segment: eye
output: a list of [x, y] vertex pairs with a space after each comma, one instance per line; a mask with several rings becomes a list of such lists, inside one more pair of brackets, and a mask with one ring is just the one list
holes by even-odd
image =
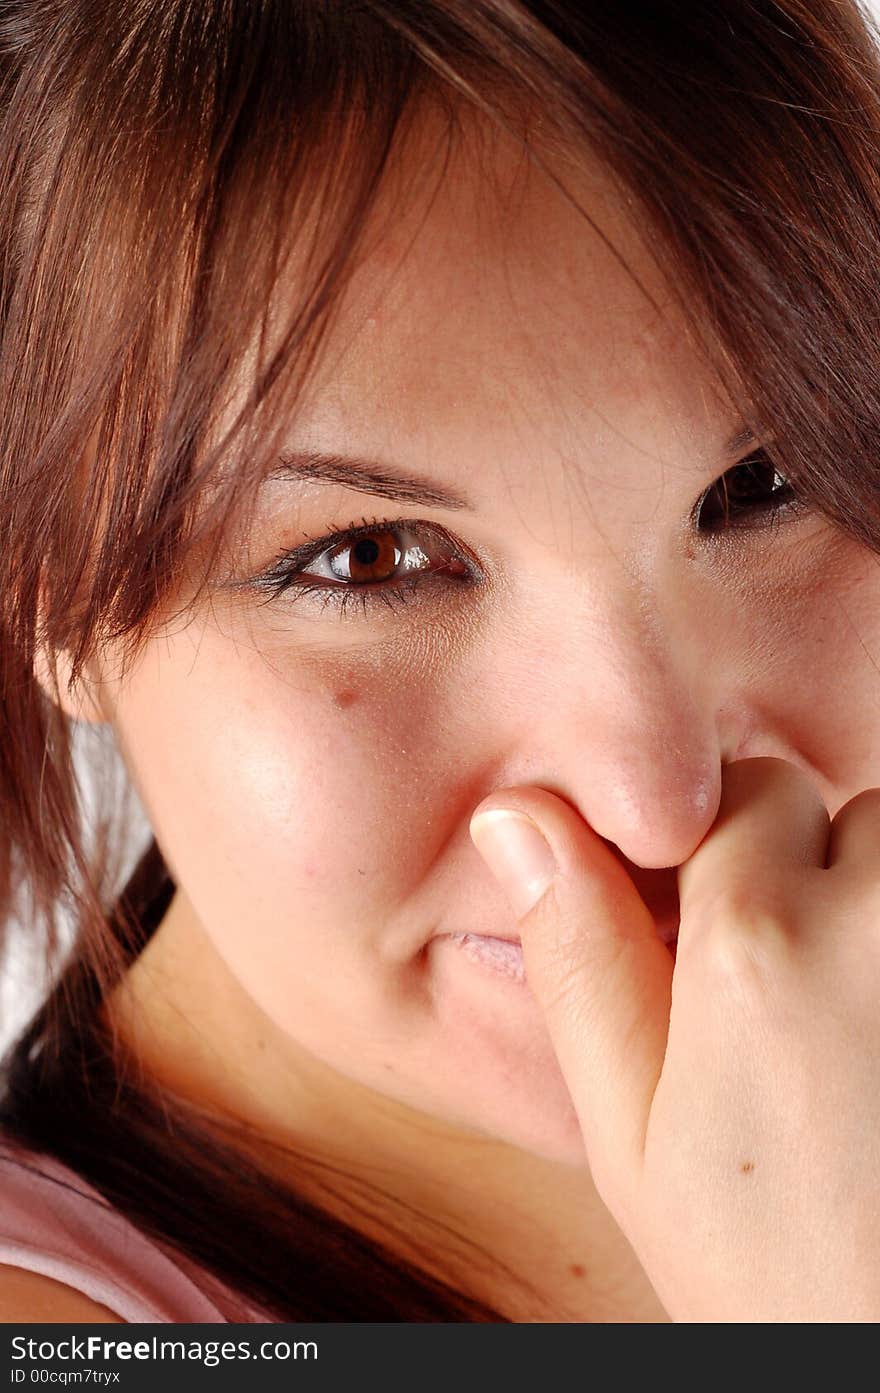
[[323, 610], [329, 603], [344, 614], [352, 603], [363, 613], [376, 604], [393, 610], [414, 602], [428, 602], [430, 591], [436, 600], [442, 590], [476, 582], [478, 570], [442, 529], [431, 523], [365, 519], [359, 527], [354, 524], [281, 554], [270, 568], [252, 583], [268, 593], [269, 600], [285, 595], [287, 601], [309, 599], [318, 601]]
[[428, 569], [431, 564], [431, 542], [418, 533], [413, 541], [413, 530], [397, 526], [377, 526], [370, 524], [367, 531], [349, 537], [319, 553], [310, 566], [303, 566], [299, 573], [304, 576], [310, 574], [353, 584], [382, 583], [400, 578], [401, 571], [411, 573]]
[[692, 515], [698, 530], [710, 535], [733, 531], [747, 531], [769, 526], [780, 521], [783, 515], [793, 514], [806, 508], [806, 504], [763, 451], [757, 451], [724, 474], [699, 499]]

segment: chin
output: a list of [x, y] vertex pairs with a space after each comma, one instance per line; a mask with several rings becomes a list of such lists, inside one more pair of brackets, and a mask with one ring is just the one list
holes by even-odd
[[431, 1020], [417, 1047], [408, 1051], [406, 1078], [419, 1084], [403, 1088], [414, 1106], [491, 1143], [510, 1145], [548, 1162], [586, 1168], [587, 1160], [580, 1125], [539, 1005], [526, 983], [515, 971], [505, 971], [503, 955], [494, 966], [447, 935], [435, 938], [430, 944]]

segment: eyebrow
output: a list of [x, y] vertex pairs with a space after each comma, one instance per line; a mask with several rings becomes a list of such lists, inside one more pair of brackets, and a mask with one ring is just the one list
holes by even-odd
[[747, 445], [753, 443], [757, 443], [757, 438], [751, 429], [747, 427], [743, 427], [727, 441], [723, 448], [726, 454], [734, 454]]
[[308, 479], [338, 484], [351, 489], [382, 496], [401, 502], [456, 510], [473, 509], [474, 505], [464, 493], [438, 482], [413, 476], [375, 460], [313, 451], [294, 451], [281, 454], [279, 465], [267, 477], [295, 480]]
[[[385, 463], [360, 457], [305, 450], [285, 451], [267, 478], [295, 481], [308, 479], [337, 485], [404, 503], [455, 510], [473, 510], [474, 505], [464, 493], [439, 482], [414, 476], [390, 467]], [[745, 426], [732, 436], [723, 447], [725, 454], [733, 455], [758, 438]]]

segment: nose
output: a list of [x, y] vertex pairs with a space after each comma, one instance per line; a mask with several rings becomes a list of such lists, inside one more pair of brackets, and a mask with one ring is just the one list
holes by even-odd
[[655, 709], [653, 717], [646, 711], [643, 723], [635, 719], [612, 730], [599, 726], [592, 741], [589, 768], [572, 781], [578, 806], [596, 833], [617, 848], [632, 865], [647, 868], [661, 868], [681, 865], [692, 855], [715, 821], [721, 797], [720, 759], [712, 751], [712, 742], [696, 723], [685, 730], [670, 731], [670, 720]]
[[544, 707], [557, 715], [546, 725], [555, 776], [550, 787], [573, 803], [596, 832], [633, 866], [647, 868], [678, 867], [691, 856], [714, 822], [720, 804], [723, 751], [726, 737], [710, 697], [702, 695], [696, 673], [692, 672], [693, 650], [645, 633], [641, 625], [629, 625], [594, 647], [585, 665], [583, 648], [576, 654], [569, 648], [565, 697]]

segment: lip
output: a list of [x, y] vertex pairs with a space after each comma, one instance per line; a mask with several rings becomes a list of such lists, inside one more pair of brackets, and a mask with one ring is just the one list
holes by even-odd
[[[507, 978], [513, 984], [520, 986], [527, 984], [521, 938], [507, 934], [462, 932], [450, 932], [442, 935], [467, 957], [481, 968], [486, 969], [497, 978]], [[667, 947], [673, 959], [676, 959], [679, 921], [677, 916], [668, 916], [660, 921], [654, 920], [658, 936]]]
[[[445, 933], [441, 936], [455, 939], [470, 938], [479, 938], [522, 946], [521, 937], [507, 933], [495, 933], [491, 931], [486, 931], [478, 934], [471, 931], [461, 931]], [[680, 922], [679, 915], [673, 915], [659, 920], [655, 918], [655, 925], [658, 935], [664, 943], [672, 943], [677, 940]]]
[[[625, 869], [640, 896], [653, 917], [658, 935], [664, 943], [674, 946], [677, 942], [680, 922], [680, 904], [678, 890], [678, 867], [656, 868], [644, 868], [628, 860], [616, 845], [603, 839], [609, 850]], [[495, 940], [521, 946], [521, 937], [511, 932], [506, 925], [502, 931], [495, 932], [490, 926], [481, 926], [479, 934], [469, 933], [470, 937]], [[461, 939], [465, 935], [452, 933], [447, 936]]]

